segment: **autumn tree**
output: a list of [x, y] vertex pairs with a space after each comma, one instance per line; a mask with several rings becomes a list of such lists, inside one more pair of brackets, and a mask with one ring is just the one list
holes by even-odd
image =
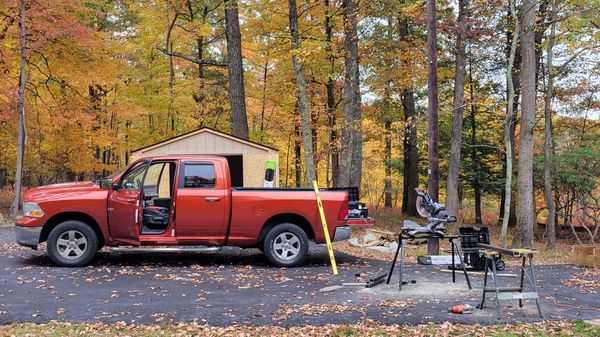
[[344, 97], [344, 127], [342, 133], [342, 150], [340, 156], [340, 186], [360, 187], [361, 183], [362, 167], [362, 135], [361, 128], [362, 120], [360, 86], [359, 65], [358, 35], [357, 24], [357, 2], [354, 0], [344, 0], [342, 6], [343, 6], [344, 28], [344, 45], [345, 49], [344, 62], [345, 66], [344, 87], [343, 95]]
[[452, 134], [448, 173], [447, 186], [446, 207], [450, 215], [457, 216], [459, 205], [458, 193], [459, 187], [459, 175], [461, 154], [463, 121], [463, 112], [466, 101], [464, 95], [466, 60], [466, 46], [468, 0], [459, 0], [459, 10], [457, 22], [456, 45], [456, 53], [454, 87], [454, 95], [452, 107]]
[[289, 25], [292, 49], [292, 61], [295, 75], [298, 104], [301, 115], [301, 127], [304, 150], [304, 158], [306, 174], [306, 185], [309, 186], [316, 176], [313, 154], [313, 139], [310, 125], [311, 121], [309, 102], [305, 77], [303, 66], [299, 57], [301, 46], [298, 28], [298, 20], [297, 5], [295, 0], [288, 0], [289, 20]]
[[506, 116], [504, 120], [505, 175], [505, 185], [501, 203], [502, 219], [500, 239], [500, 245], [505, 246], [510, 218], [512, 199], [513, 158], [514, 121], [515, 98], [514, 75], [513, 69], [517, 52], [518, 38], [520, 34], [520, 24], [515, 4], [515, 0], [509, 0], [509, 9], [511, 18], [514, 22], [515, 29], [513, 33], [509, 53], [506, 77], [507, 81], [507, 99]]
[[[401, 101], [403, 110], [404, 128], [402, 134], [403, 142], [403, 180], [402, 203], [402, 213], [417, 217], [416, 200], [417, 196], [415, 190], [419, 184], [419, 158], [417, 128], [417, 116], [415, 104], [415, 94], [413, 89], [414, 83], [410, 83], [401, 90]], [[398, 27], [400, 51], [405, 54], [409, 54], [409, 48], [417, 48], [409, 43], [414, 37], [410, 37], [408, 13], [401, 11], [398, 15]], [[403, 65], [408, 69], [413, 67], [413, 65], [405, 61]]]
[[533, 247], [533, 233], [535, 222], [535, 206], [533, 192], [533, 157], [536, 104], [536, 69], [535, 46], [535, 34], [534, 30], [537, 4], [535, 0], [525, 0], [523, 4], [522, 25], [523, 29], [522, 42], [522, 72], [521, 76], [522, 92], [522, 112], [520, 120], [519, 154], [518, 158], [517, 211], [517, 235], [512, 245], [519, 247]]
[[26, 7], [25, 0], [19, 0], [19, 14], [20, 48], [21, 61], [19, 81], [18, 92], [18, 106], [19, 116], [17, 142], [17, 155], [15, 181], [14, 195], [12, 205], [10, 211], [10, 217], [15, 218], [20, 206], [21, 191], [23, 167], [23, 161], [25, 149], [26, 136], [25, 113], [25, 90], [27, 83], [27, 67], [27, 51], [26, 18]]
[[438, 78], [437, 73], [438, 69], [437, 58], [437, 32], [436, 28], [437, 22], [437, 13], [435, 0], [427, 0], [427, 20], [428, 76], [428, 82], [427, 86], [428, 90], [428, 157], [429, 164], [428, 177], [428, 189], [429, 193], [434, 200], [438, 200], [439, 194], [439, 158], [438, 139], [439, 135], [438, 112]]
[[246, 111], [244, 81], [244, 72], [242, 60], [242, 52], [239, 22], [238, 5], [237, 0], [228, 0], [225, 10], [228, 63], [230, 107], [230, 112], [233, 130], [233, 135], [245, 139], [249, 139]]
[[329, 0], [325, 0], [324, 3], [326, 13], [324, 22], [325, 28], [325, 38], [326, 46], [325, 48], [329, 63], [329, 70], [326, 83], [327, 97], [327, 105], [328, 127], [330, 128], [329, 143], [330, 150], [329, 159], [331, 167], [331, 185], [334, 187], [339, 187], [340, 166], [339, 165], [338, 136], [336, 112], [335, 78], [336, 70], [336, 55], [334, 54], [333, 37], [333, 14], [335, 10]]
[[556, 15], [556, 0], [551, 0], [550, 4], [550, 10], [549, 19], [552, 21], [546, 51], [547, 56], [546, 63], [547, 80], [545, 97], [544, 98], [544, 196], [548, 212], [547, 223], [548, 249], [555, 249], [556, 245], [556, 213], [552, 188], [553, 162], [553, 152], [554, 150], [552, 124], [552, 105], [554, 85], [553, 60], [553, 49], [555, 44], [556, 32], [556, 22], [554, 22]]

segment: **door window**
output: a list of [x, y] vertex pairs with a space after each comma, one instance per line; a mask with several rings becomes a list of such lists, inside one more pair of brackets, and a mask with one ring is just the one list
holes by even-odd
[[171, 162], [157, 162], [151, 164], [147, 171], [143, 186], [145, 197], [171, 198], [172, 181], [171, 174], [175, 169], [175, 163]]
[[188, 164], [190, 163], [184, 165], [183, 186], [185, 188], [215, 188], [215, 170], [213, 164]]
[[141, 163], [136, 166], [124, 175], [120, 182], [120, 188], [127, 190], [141, 190], [143, 176], [146, 169], [146, 163]]
[[157, 163], [152, 163], [149, 168], [144, 179], [144, 192], [147, 197], [157, 197], [159, 193], [159, 182], [166, 163], [162, 162]]

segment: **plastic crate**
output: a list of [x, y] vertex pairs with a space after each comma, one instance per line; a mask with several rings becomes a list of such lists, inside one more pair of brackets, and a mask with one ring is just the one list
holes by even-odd
[[463, 251], [465, 263], [469, 265], [476, 270], [485, 270], [485, 259], [481, 258], [479, 254], [479, 243], [486, 244], [490, 244], [490, 237], [488, 227], [461, 227], [459, 228], [461, 243], [461, 247]]
[[359, 188], [357, 187], [340, 187], [336, 188], [330, 188], [327, 190], [336, 191], [344, 191], [348, 193], [348, 200], [351, 202], [358, 202], [360, 199]]

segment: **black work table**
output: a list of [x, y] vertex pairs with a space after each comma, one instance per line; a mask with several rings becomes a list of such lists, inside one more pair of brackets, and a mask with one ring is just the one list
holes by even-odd
[[395, 253], [387, 278], [387, 284], [389, 284], [397, 261], [398, 256], [400, 253], [399, 280], [399, 290], [402, 291], [403, 279], [403, 270], [405, 250], [405, 246], [408, 241], [412, 241], [433, 238], [446, 239], [451, 243], [452, 251], [451, 250], [452, 258], [452, 282], [456, 284], [455, 252], [457, 254], [465, 276], [469, 289], [472, 289], [471, 283], [462, 256], [462, 251], [458, 244], [458, 240], [462, 235], [446, 235], [442, 237], [434, 234], [428, 235], [422, 235], [415, 237], [408, 236], [399, 231], [396, 235], [398, 238], [398, 247]]

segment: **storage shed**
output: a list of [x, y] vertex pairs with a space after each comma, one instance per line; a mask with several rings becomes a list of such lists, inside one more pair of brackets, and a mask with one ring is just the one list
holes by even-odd
[[279, 186], [279, 159], [278, 150], [258, 143], [236, 137], [207, 127], [198, 129], [139, 149], [131, 151], [131, 162], [142, 157], [166, 155], [215, 155], [227, 158], [230, 168], [233, 187], [263, 187], [265, 175], [265, 166], [268, 159], [276, 162], [274, 182], [275, 187]]

